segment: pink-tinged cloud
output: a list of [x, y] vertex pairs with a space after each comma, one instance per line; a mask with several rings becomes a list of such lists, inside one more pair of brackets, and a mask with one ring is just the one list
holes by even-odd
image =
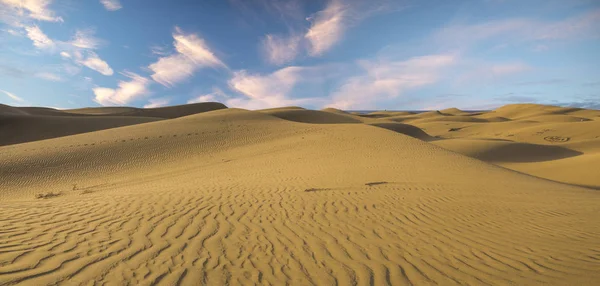
[[22, 23], [16, 18], [23, 17], [35, 20], [43, 21], [56, 22], [63, 22], [63, 19], [61, 17], [55, 16], [55, 12], [49, 8], [53, 1], [51, 0], [0, 0], [0, 4], [2, 4], [11, 11], [6, 11], [6, 14], [11, 13], [15, 19], [10, 24], [19, 25]]

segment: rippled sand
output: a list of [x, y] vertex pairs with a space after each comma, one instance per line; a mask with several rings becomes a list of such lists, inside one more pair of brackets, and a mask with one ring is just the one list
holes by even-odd
[[0, 284], [46, 285], [51, 284], [213, 285], [232, 284], [352, 285], [513, 284], [597, 285], [600, 280], [600, 195], [600, 178], [594, 168], [600, 163], [600, 112], [535, 106], [509, 106], [491, 113], [469, 114], [455, 109], [421, 114], [382, 112], [362, 116], [335, 110], [314, 111], [292, 108], [251, 111], [204, 104], [150, 110], [102, 108], [65, 111], [3, 107], [0, 111], [0, 175]]

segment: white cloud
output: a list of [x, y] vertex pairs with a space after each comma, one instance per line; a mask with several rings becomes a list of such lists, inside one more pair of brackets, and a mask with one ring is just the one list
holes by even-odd
[[323, 54], [335, 45], [342, 37], [347, 25], [345, 17], [347, 17], [348, 7], [343, 4], [341, 0], [333, 0], [328, 3], [327, 7], [323, 10], [318, 12], [307, 20], [311, 21], [311, 26], [305, 36], [305, 38], [309, 41], [310, 47], [309, 55], [318, 56]]
[[153, 73], [151, 76], [155, 81], [165, 86], [173, 86], [177, 83], [182, 81], [193, 75], [193, 73], [199, 68], [184, 55], [178, 54], [167, 56], [159, 59], [157, 62], [152, 64], [148, 67]]
[[53, 40], [52, 40], [45, 34], [43, 32], [38, 26], [28, 26], [30, 27], [25, 27], [25, 29], [27, 33], [27, 37], [33, 42], [34, 46], [40, 49], [50, 49], [54, 48], [55, 44]]
[[1, 31], [5, 32], [13, 36], [15, 36], [19, 37], [23, 36], [22, 32], [18, 31], [19, 30], [9, 29], [2, 29]]
[[100, 1], [108, 11], [114, 11], [118, 10], [122, 8], [122, 6], [119, 0], [100, 0]]
[[100, 44], [100, 40], [93, 36], [94, 32], [94, 31], [89, 29], [87, 30], [77, 30], [71, 41], [67, 43], [73, 46], [78, 48], [85, 49], [97, 49]]
[[189, 104], [194, 103], [209, 102], [213, 102], [217, 101], [215, 95], [211, 94], [204, 94], [206, 95], [201, 95], [197, 97], [191, 99], [186, 102]]
[[148, 68], [154, 73], [150, 76], [157, 82], [166, 86], [171, 86], [190, 77], [196, 71], [205, 67], [219, 67], [228, 68], [209, 48], [203, 39], [194, 34], [184, 34], [177, 26], [173, 35], [174, 40], [174, 46], [177, 52], [169, 56], [159, 58], [158, 62], [151, 64]]
[[79, 66], [73, 65], [69, 63], [64, 63], [62, 66], [62, 70], [67, 74], [72, 76], [78, 74], [81, 70], [81, 68]]
[[152, 54], [160, 56], [167, 56], [169, 55], [168, 48], [163, 46], [154, 46], [150, 47]]
[[64, 80], [63, 78], [56, 74], [48, 72], [41, 72], [36, 74], [36, 77], [50, 81], [59, 82]]
[[207, 102], [219, 102], [227, 100], [229, 97], [228, 95], [224, 93], [221, 89], [214, 87], [212, 93], [204, 94], [194, 97], [187, 101], [188, 104], [192, 103]]
[[286, 105], [289, 101], [286, 97], [299, 79], [299, 72], [303, 69], [300, 67], [286, 67], [275, 72], [269, 75], [262, 75], [250, 74], [244, 70], [235, 72], [233, 78], [228, 82], [231, 88], [245, 95], [256, 102], [265, 107], [274, 107]]
[[92, 51], [98, 47], [100, 40], [92, 36], [93, 32], [92, 30], [78, 30], [70, 42], [56, 41], [51, 39], [37, 26], [26, 26], [27, 35], [32, 41], [35, 47], [39, 49], [47, 50], [51, 52], [57, 52], [57, 50], [63, 50], [59, 53], [62, 58], [73, 60], [76, 64], [85, 66], [102, 74], [108, 76], [112, 75], [114, 72], [107, 62], [100, 58], [96, 53]]
[[301, 37], [297, 36], [284, 37], [276, 35], [267, 34], [262, 42], [262, 46], [263, 52], [269, 62], [273, 64], [280, 65], [293, 61], [296, 57], [300, 50]]
[[456, 56], [444, 54], [409, 58], [405, 61], [362, 61], [360, 64], [364, 70], [363, 74], [348, 78], [331, 96], [331, 101], [327, 106], [343, 109], [358, 108], [356, 109], [373, 108], [378, 100], [392, 99], [401, 95], [404, 91], [424, 86], [433, 84], [439, 80], [441, 70], [450, 66], [456, 62]]
[[255, 109], [305, 104], [311, 104], [324, 101], [322, 98], [308, 97], [310, 98], [291, 98], [290, 94], [295, 86], [301, 82], [317, 82], [324, 79], [325, 76], [320, 76], [329, 68], [324, 66], [312, 67], [302, 67], [292, 66], [280, 69], [268, 75], [251, 74], [244, 70], [234, 72], [233, 77], [228, 81], [230, 88], [244, 95], [246, 97], [231, 98], [226, 100], [226, 105], [233, 107], [237, 107], [249, 109]]
[[1, 90], [0, 88], [0, 92], [3, 92], [4, 93], [9, 97], [14, 100], [19, 102], [23, 102], [25, 100], [19, 97], [14, 94], [4, 90]]
[[123, 105], [149, 93], [148, 87], [151, 82], [146, 78], [131, 72], [123, 72], [122, 74], [130, 79], [130, 81], [119, 81], [118, 88], [114, 89], [101, 87], [97, 87], [92, 89], [95, 95], [95, 101], [102, 105]]
[[[342, 40], [344, 35], [349, 28], [357, 24], [363, 20], [378, 13], [387, 12], [395, 12], [400, 10], [404, 1], [376, 0], [365, 1], [361, 0], [328, 0], [324, 9], [315, 13], [306, 19], [310, 24], [310, 28], [301, 36], [297, 36], [299, 31], [292, 31], [290, 36], [283, 36], [267, 34], [262, 42], [262, 50], [269, 62], [278, 65], [290, 62], [306, 47], [310, 56], [316, 57], [321, 56], [331, 49]], [[291, 9], [296, 12], [301, 11], [297, 2], [293, 5], [285, 5], [286, 9]]]
[[50, 0], [0, 0], [0, 9], [3, 9], [0, 13], [13, 16], [9, 24], [18, 25], [22, 22], [19, 18], [26, 18], [43, 21], [58, 22], [63, 22], [63, 18], [55, 16], [55, 13], [48, 6], [54, 1]]
[[81, 65], [83, 65], [104, 75], [107, 76], [113, 75], [113, 71], [111, 67], [95, 53], [91, 51], [87, 51], [85, 55], [78, 51], [74, 53], [75, 55], [75, 62]]
[[157, 98], [153, 99], [150, 99], [148, 103], [143, 106], [145, 108], [154, 108], [166, 106], [170, 101], [170, 99], [166, 98]]

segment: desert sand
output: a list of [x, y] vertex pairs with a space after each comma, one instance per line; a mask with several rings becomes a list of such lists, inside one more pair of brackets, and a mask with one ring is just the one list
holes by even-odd
[[62, 110], [0, 106], [0, 285], [50, 285], [221, 285], [225, 284], [310, 285], [493, 285], [506, 284], [599, 285], [600, 279], [600, 111], [535, 105], [509, 105], [489, 112], [473, 113], [452, 109], [417, 114], [405, 112], [350, 113], [334, 109], [314, 110], [292, 107], [253, 111], [226, 107], [216, 102], [151, 109], [125, 108], [94, 108]]

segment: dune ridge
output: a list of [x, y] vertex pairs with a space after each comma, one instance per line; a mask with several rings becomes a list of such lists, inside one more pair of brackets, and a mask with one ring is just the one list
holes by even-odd
[[[185, 109], [169, 109], [168, 116], [183, 114], [172, 119], [154, 118], [149, 122], [0, 146], [0, 285], [98, 284], [173, 285], [272, 284], [411, 285], [516, 284], [593, 285], [600, 281], [599, 192], [578, 186], [596, 184], [591, 177], [568, 185], [540, 178], [557, 170], [547, 170], [532, 177], [517, 169], [540, 164], [559, 167], [573, 160], [589, 166], [600, 159], [600, 141], [593, 138], [597, 132], [595, 112], [573, 111], [590, 120], [586, 122], [539, 123], [511, 113], [507, 122], [421, 121], [412, 114], [379, 113], [376, 117], [366, 117], [335, 110], [311, 111], [296, 107], [254, 111], [226, 107], [188, 115]], [[449, 115], [448, 111], [430, 113], [423, 117], [480, 116], [486, 115]], [[132, 115], [119, 116], [104, 109], [105, 117], [139, 118]], [[390, 119], [403, 117], [411, 118], [401, 123]], [[72, 116], [73, 122], [90, 116]], [[547, 132], [549, 123], [558, 126]], [[30, 129], [40, 122], [30, 122]]]
[[53, 138], [101, 130], [174, 118], [215, 110], [223, 109], [228, 107], [220, 103], [207, 102], [185, 105], [145, 109], [126, 107], [103, 107], [63, 110], [35, 107], [20, 107], [0, 106], [0, 133], [4, 136], [0, 137], [0, 146]]

